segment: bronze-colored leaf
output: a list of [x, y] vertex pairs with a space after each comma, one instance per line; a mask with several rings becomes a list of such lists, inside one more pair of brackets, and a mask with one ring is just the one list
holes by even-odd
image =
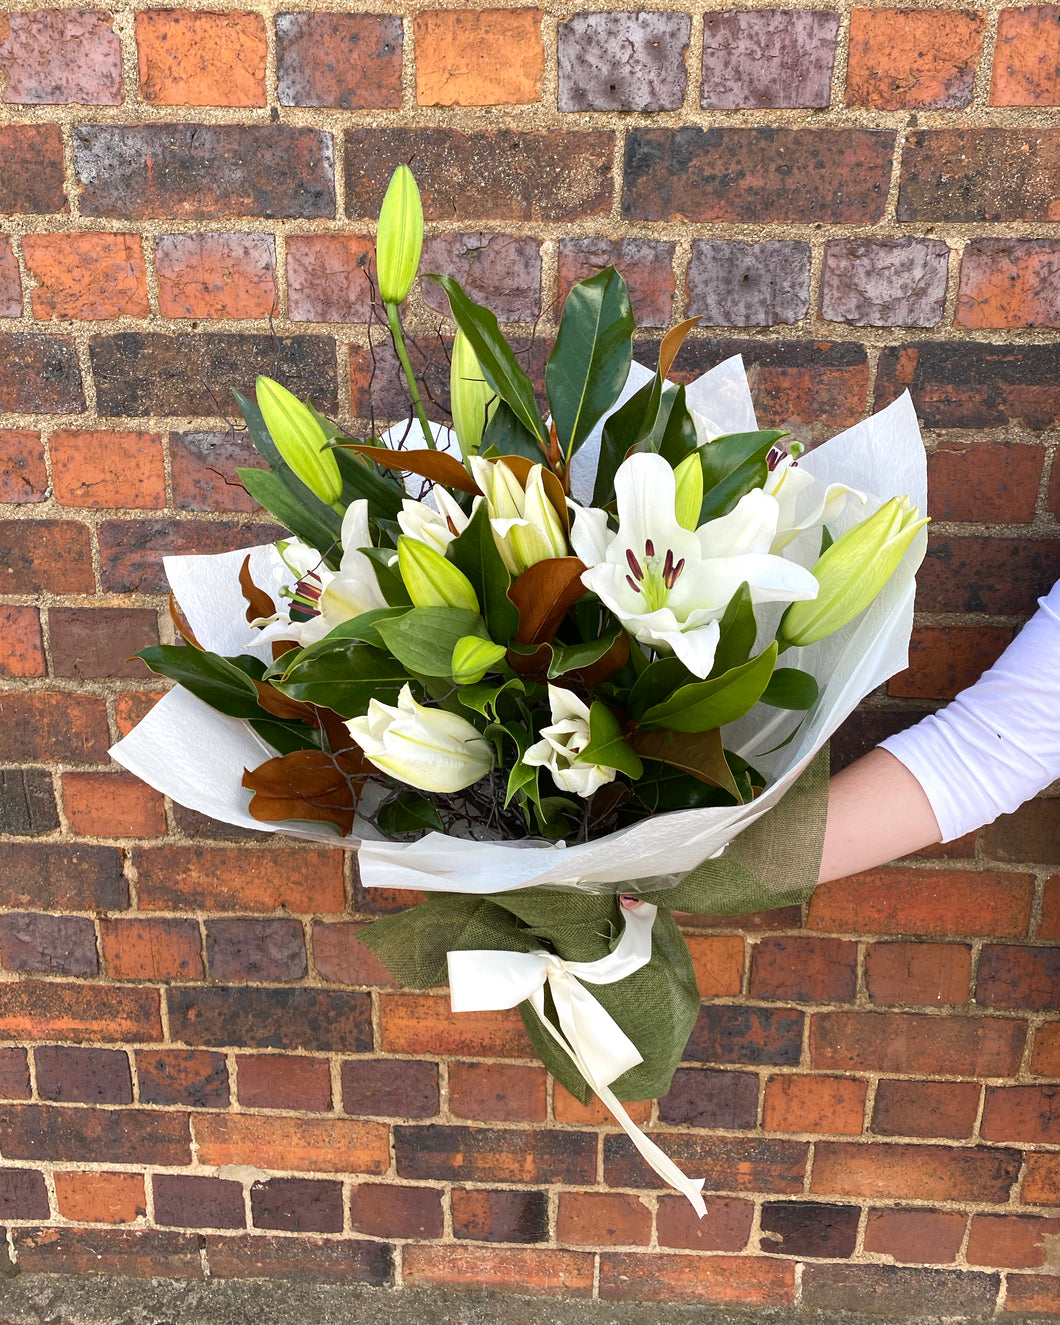
[[475, 495], [482, 495], [480, 490], [462, 463], [447, 453], [435, 450], [396, 450], [359, 444], [347, 444], [340, 447], [366, 457], [383, 467], [397, 471], [413, 473], [451, 488]]
[[668, 374], [675, 358], [684, 340], [693, 327], [700, 321], [701, 317], [697, 316], [683, 321], [673, 328], [663, 337], [660, 348], [659, 366], [658, 371], [660, 377], [665, 378]]
[[360, 767], [343, 755], [335, 755], [317, 750], [302, 750], [269, 760], [253, 770], [244, 770], [242, 786], [254, 792], [249, 808], [252, 816], [261, 822], [281, 822], [291, 819], [333, 823], [346, 835], [352, 831], [357, 797], [364, 774]]
[[723, 789], [733, 795], [738, 803], [742, 803], [742, 797], [725, 758], [720, 730], [716, 728], [708, 731], [696, 733], [680, 733], [663, 729], [636, 733], [628, 742], [639, 755], [676, 767], [704, 782]]
[[278, 718], [299, 720], [314, 726], [318, 725], [316, 707], [310, 704], [290, 698], [274, 687], [266, 682], [254, 681], [259, 706], [268, 713]]
[[239, 582], [243, 596], [248, 605], [245, 615], [249, 624], [260, 618], [272, 617], [276, 612], [276, 606], [271, 597], [253, 582], [249, 569], [250, 555], [248, 554], [242, 564], [239, 574]]
[[203, 652], [202, 646], [197, 639], [174, 596], [171, 591], [169, 595], [169, 614], [177, 632], [191, 647]]
[[[542, 474], [545, 493], [562, 523], [565, 534], [569, 535], [569, 513], [562, 483], [547, 465], [542, 465]], [[507, 455], [500, 458], [514, 475], [521, 486], [525, 489], [532, 469], [537, 462], [531, 460], [527, 457], [518, 455]]]
[[519, 677], [538, 677], [545, 679], [552, 660], [552, 651], [548, 644], [542, 644], [530, 653], [525, 653], [509, 648], [506, 657], [506, 662]]
[[277, 661], [287, 653], [293, 650], [297, 650], [300, 646], [294, 640], [279, 640], [272, 643], [272, 658], [273, 662]]
[[523, 644], [551, 643], [566, 612], [586, 591], [580, 579], [587, 568], [577, 556], [543, 560], [532, 566], [514, 581], [507, 594], [519, 611], [520, 620], [515, 642]]
[[599, 684], [621, 669], [628, 660], [630, 651], [629, 635], [622, 629], [604, 655], [594, 663], [573, 673], [588, 690], [592, 690]]

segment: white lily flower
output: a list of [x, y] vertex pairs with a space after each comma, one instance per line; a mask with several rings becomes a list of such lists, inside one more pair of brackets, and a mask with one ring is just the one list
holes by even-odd
[[770, 553], [779, 518], [779, 502], [758, 488], [744, 495], [731, 513], [707, 522], [694, 532], [683, 528], [675, 518], [676, 486], [673, 468], [656, 453], [637, 453], [623, 461], [614, 479], [620, 529], [610, 532], [604, 556], [599, 557], [600, 520], [595, 516], [584, 522], [580, 512], [571, 535], [574, 551], [590, 566], [581, 579], [641, 643], [675, 653], [695, 675], [704, 678], [710, 673], [720, 633], [719, 621], [735, 591], [747, 581], [753, 603], [814, 599], [819, 587], [812, 574], [794, 562]]
[[469, 462], [472, 474], [485, 498], [497, 547], [510, 573], [516, 577], [539, 561], [566, 556], [568, 551], [564, 526], [545, 490], [542, 465], [533, 465], [524, 488], [514, 473], [504, 461], [489, 461], [473, 455]]
[[617, 774], [616, 768], [579, 761], [578, 755], [590, 741], [589, 707], [570, 690], [549, 684], [548, 691], [553, 723], [542, 729], [540, 740], [526, 750], [522, 758], [524, 765], [546, 767], [557, 787], [588, 799], [601, 786], [614, 780]]
[[372, 698], [367, 714], [346, 722], [349, 732], [372, 764], [407, 785], [430, 792], [453, 793], [471, 785], [489, 772], [492, 762], [490, 747], [474, 726], [460, 716], [440, 709], [420, 705], [413, 699], [409, 685], [405, 685], [399, 693], [397, 706], [391, 706]]
[[432, 493], [437, 509], [426, 503], [408, 498], [404, 499], [396, 520], [404, 534], [426, 544], [444, 555], [449, 543], [467, 528], [469, 519], [449, 492], [437, 484]]
[[832, 520], [839, 514], [848, 496], [852, 496], [863, 506], [867, 500], [867, 494], [839, 483], [829, 484], [809, 514], [798, 520], [796, 514], [801, 495], [819, 487], [817, 480], [803, 468], [799, 467], [795, 457], [784, 454], [771, 469], [762, 490], [777, 500], [780, 510], [777, 531], [770, 550], [775, 553], [780, 551], [803, 532]]

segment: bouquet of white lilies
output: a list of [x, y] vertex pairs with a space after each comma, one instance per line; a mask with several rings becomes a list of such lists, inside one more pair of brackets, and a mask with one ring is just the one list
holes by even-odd
[[[418, 270], [423, 224], [414, 180], [403, 166], [393, 178], [379, 223], [379, 289], [412, 396], [413, 420], [381, 437], [351, 439], [276, 382], [259, 377], [255, 402], [239, 398], [249, 432], [268, 468], [240, 471], [245, 487], [292, 535], [248, 553], [166, 559], [187, 647], [153, 646], [139, 656], [179, 685], [114, 752], [118, 760], [181, 802], [227, 819], [360, 846], [362, 882], [429, 891], [420, 907], [374, 923], [362, 935], [404, 983], [425, 988], [449, 979], [457, 1010], [518, 1006], [547, 1065], [581, 1098], [599, 1093], [651, 1165], [702, 1209], [699, 1191], [629, 1119], [619, 1101], [664, 1092], [692, 1027], [699, 1002], [687, 952], [669, 910], [746, 911], [805, 897], [815, 881], [823, 826], [821, 749], [831, 731], [872, 687], [905, 663], [915, 569], [923, 552], [924, 455], [907, 398], [810, 454], [757, 427], [740, 361], [728, 361], [687, 387], [666, 379], [693, 319], [666, 335], [654, 374], [632, 362], [635, 327], [625, 283], [612, 267], [572, 288], [545, 373], [546, 410], [490, 312], [441, 275], [457, 328], [452, 354], [452, 429], [428, 421], [410, 368], [398, 311]], [[615, 893], [634, 890], [646, 898], [635, 912], [620, 910]]]

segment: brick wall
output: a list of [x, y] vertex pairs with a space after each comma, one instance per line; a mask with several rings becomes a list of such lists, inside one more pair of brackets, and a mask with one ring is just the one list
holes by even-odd
[[[270, 536], [233, 476], [247, 452], [227, 389], [271, 372], [347, 423], [405, 411], [365, 282], [373, 217], [392, 166], [411, 159], [426, 200], [429, 266], [456, 275], [514, 324], [533, 365], [569, 283], [614, 260], [630, 281], [648, 363], [663, 329], [691, 313], [704, 318], [680, 362], [691, 374], [738, 350], [752, 367], [762, 421], [815, 441], [911, 388], [930, 449], [933, 532], [910, 668], [873, 696], [836, 741], [843, 760], [950, 696], [996, 656], [1060, 570], [1060, 6], [728, 7], [595, 11], [585, 5], [345, 12], [339, 7], [39, 9], [10, 0], [0, 28], [0, 805], [0, 1222], [21, 1268], [187, 1276], [338, 1276], [380, 1284], [470, 1284], [567, 1295], [942, 1313], [1060, 1311], [1060, 802], [1047, 796], [973, 837], [818, 893], [808, 908], [689, 926], [704, 997], [702, 1016], [669, 1096], [634, 1110], [710, 1193], [704, 1222], [659, 1187], [599, 1109], [583, 1109], [545, 1078], [514, 1014], [452, 1017], [445, 996], [399, 993], [356, 939], [359, 924], [402, 898], [361, 892], [350, 857], [233, 831], [172, 804], [109, 765], [106, 748], [150, 707], [159, 686], [129, 655], [170, 634], [160, 561], [166, 551], [217, 551]], [[422, 290], [409, 309], [417, 353], [437, 413], [447, 388], [436, 292]]]

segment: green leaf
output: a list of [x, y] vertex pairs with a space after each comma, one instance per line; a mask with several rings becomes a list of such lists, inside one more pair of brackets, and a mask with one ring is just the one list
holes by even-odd
[[775, 642], [758, 656], [720, 676], [681, 687], [666, 700], [649, 708], [641, 720], [644, 727], [662, 727], [679, 732], [701, 732], [725, 725], [746, 713], [762, 695], [774, 668], [778, 650]]
[[490, 419], [484, 432], [479, 454], [486, 458], [509, 455], [520, 455], [536, 463], [544, 463], [547, 454], [538, 438], [524, 426], [514, 412], [503, 400], [498, 400], [493, 410]]
[[332, 569], [336, 569], [341, 555], [340, 537], [341, 519], [336, 511], [320, 502], [305, 488], [305, 500], [295, 495], [273, 471], [241, 467], [236, 472], [250, 496], [274, 516], [295, 535], [319, 551]]
[[483, 621], [478, 613], [459, 608], [426, 607], [412, 609], [401, 616], [378, 622], [377, 628], [387, 650], [411, 673], [427, 676], [450, 677], [453, 652], [458, 640], [467, 635], [484, 635]]
[[484, 500], [478, 506], [465, 530], [449, 544], [446, 556], [471, 582], [479, 602], [490, 638], [499, 643], [509, 644], [519, 627], [519, 612], [508, 596], [511, 577], [498, 551], [489, 518], [487, 505]]
[[284, 677], [274, 682], [275, 686], [290, 697], [330, 708], [346, 718], [364, 715], [372, 698], [391, 703], [396, 701], [399, 691], [410, 678], [398, 662], [382, 651], [357, 640], [323, 640], [301, 655]]
[[826, 525], [822, 525], [822, 535], [819, 555], [823, 555], [835, 541], [830, 531]]
[[[390, 607], [411, 606], [411, 600], [398, 571], [394, 548], [365, 547], [360, 549], [373, 563], [379, 588]], [[393, 567], [388, 563], [394, 558]]]
[[762, 486], [768, 474], [766, 457], [773, 444], [785, 434], [780, 431], [728, 434], [705, 444], [700, 450], [704, 481], [704, 499], [699, 523], [726, 514], [734, 508], [741, 497], [754, 488]]
[[326, 640], [345, 639], [356, 640], [379, 647], [386, 647], [377, 627], [380, 622], [396, 619], [404, 615], [410, 609], [403, 606], [372, 609], [346, 621], [339, 624], [325, 638]]
[[616, 717], [606, 705], [599, 700], [591, 702], [589, 727], [590, 741], [578, 754], [578, 760], [600, 766], [612, 767], [634, 779], [639, 778], [644, 771], [641, 759], [623, 737], [621, 727]]
[[[343, 486], [340, 503], [347, 506], [357, 499], [367, 499], [369, 503], [369, 514], [374, 519], [395, 519], [401, 508], [403, 499], [406, 494], [400, 482], [384, 474], [369, 460], [347, 450], [333, 448]], [[348, 440], [339, 436], [339, 442]]]
[[249, 720], [249, 726], [282, 756], [306, 749], [319, 749], [319, 742], [314, 738], [316, 734], [314, 729], [305, 724], [288, 724], [273, 719], [260, 718]]
[[548, 434], [537, 407], [533, 384], [518, 363], [504, 336], [500, 332], [496, 316], [489, 310], [471, 300], [454, 278], [445, 275], [428, 274], [447, 294], [454, 319], [467, 338], [477, 357], [486, 382], [511, 409], [525, 428], [547, 446]]
[[509, 774], [504, 804], [506, 808], [516, 794], [523, 791], [533, 803], [538, 803], [540, 799], [538, 784], [540, 770], [538, 766], [529, 767], [520, 761], [514, 765]]
[[750, 656], [756, 640], [757, 628], [749, 585], [745, 581], [732, 597], [720, 622], [720, 635], [711, 675], [721, 675], [746, 662]]
[[497, 719], [497, 702], [503, 693], [509, 690], [513, 693], [525, 693], [525, 683], [518, 677], [499, 683], [486, 681], [459, 687], [456, 693], [457, 700], [464, 706], [492, 721]]
[[659, 452], [674, 468], [690, 454], [698, 449], [698, 439], [694, 422], [685, 400], [685, 386], [681, 384], [673, 395], [665, 425], [659, 444]]
[[652, 759], [680, 769], [702, 781], [723, 789], [740, 803], [744, 799], [727, 762], [719, 729], [714, 728], [703, 732], [681, 733], [664, 729], [638, 732], [633, 743], [636, 751], [646, 759]]
[[[632, 718], [640, 720], [651, 706], [658, 704], [671, 695], [677, 688], [690, 682], [694, 676], [677, 657], [665, 657], [649, 664], [639, 675], [630, 692], [626, 705], [627, 710]], [[634, 648], [632, 657], [639, 651]]]
[[560, 447], [567, 460], [581, 445], [590, 431], [617, 399], [628, 376], [632, 355], [632, 337], [635, 326], [626, 283], [613, 267], [609, 266], [593, 277], [575, 284], [566, 298], [557, 337], [545, 370], [546, 389]]
[[425, 797], [413, 792], [404, 792], [382, 806], [377, 815], [377, 823], [380, 830], [390, 836], [397, 836], [425, 830], [444, 831], [444, 827], [432, 802]]
[[774, 671], [766, 688], [759, 701], [774, 707], [795, 710], [807, 710], [816, 702], [819, 691], [818, 683], [810, 673], [796, 668], [779, 668]]
[[598, 638], [570, 645], [566, 645], [556, 641], [551, 642], [552, 660], [548, 668], [548, 679], [554, 679], [569, 672], [583, 670], [602, 658], [614, 644], [620, 633], [619, 629]]
[[614, 501], [614, 480], [616, 472], [628, 452], [651, 427], [657, 417], [662, 396], [659, 378], [655, 377], [639, 389], [616, 411], [608, 416], [603, 426], [600, 453], [593, 495], [593, 506], [604, 507]]
[[154, 672], [174, 680], [219, 712], [241, 719], [261, 719], [263, 711], [259, 706], [253, 681], [245, 671], [219, 655], [187, 646], [155, 645], [140, 650], [136, 655]]

